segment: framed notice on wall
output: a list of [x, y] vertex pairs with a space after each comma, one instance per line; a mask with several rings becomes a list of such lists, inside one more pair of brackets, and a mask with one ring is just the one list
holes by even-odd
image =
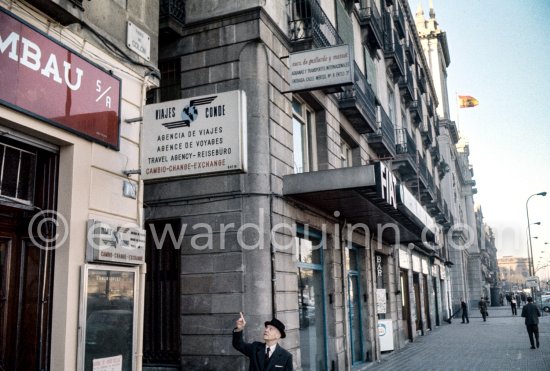
[[138, 268], [123, 267], [100, 265], [84, 265], [82, 269], [80, 314], [79, 323], [80, 332], [79, 337], [79, 370], [90, 371], [131, 371], [135, 369], [136, 336], [136, 321]]

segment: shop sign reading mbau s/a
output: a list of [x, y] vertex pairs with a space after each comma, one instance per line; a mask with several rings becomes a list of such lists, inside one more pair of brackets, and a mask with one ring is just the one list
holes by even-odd
[[239, 172], [246, 171], [246, 94], [242, 91], [232, 91], [166, 102], [144, 106], [144, 137], [142, 153], [142, 176], [143, 180], [208, 174], [217, 172], [234, 171]]
[[0, 7], [0, 103], [19, 111], [35, 116], [41, 120], [112, 148], [119, 149], [120, 99], [120, 79], [99, 67]]

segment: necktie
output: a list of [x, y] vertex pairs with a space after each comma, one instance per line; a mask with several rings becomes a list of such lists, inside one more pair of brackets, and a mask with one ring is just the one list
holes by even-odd
[[269, 362], [270, 348], [271, 347], [266, 347], [266, 351], [264, 361], [264, 369], [266, 369]]

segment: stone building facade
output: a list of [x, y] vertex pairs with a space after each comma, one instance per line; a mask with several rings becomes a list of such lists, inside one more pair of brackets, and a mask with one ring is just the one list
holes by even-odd
[[[246, 124], [246, 163], [235, 171], [224, 170], [172, 176], [150, 174], [145, 186], [148, 267], [144, 335], [144, 369], [188, 369], [219, 370], [232, 363], [234, 370], [246, 370], [247, 360], [231, 347], [231, 331], [241, 311], [247, 320], [246, 339], [260, 339], [264, 321], [274, 315], [287, 325], [287, 336], [282, 345], [293, 353], [297, 370], [359, 369], [380, 358], [381, 352], [398, 349], [441, 324], [449, 316], [447, 253], [442, 247], [443, 229], [451, 220], [441, 197], [440, 151], [437, 142], [440, 127], [436, 111], [438, 96], [407, 1], [393, 0], [365, 0], [358, 2], [337, 0], [266, 2], [252, 0], [226, 3], [190, 0], [183, 2], [161, 1], [159, 67], [163, 76], [160, 89], [150, 96], [153, 110], [173, 104], [185, 107], [184, 128], [206, 120], [215, 99], [232, 94], [246, 96], [245, 119], [240, 120], [241, 130]], [[304, 62], [326, 71], [348, 64], [350, 77], [347, 83], [295, 87], [302, 82], [293, 64], [299, 54]], [[166, 169], [196, 168], [169, 163], [168, 157], [158, 156], [150, 161], [167, 161]], [[337, 65], [327, 63], [332, 48], [345, 46], [336, 55]], [[217, 142], [233, 139], [236, 131], [213, 138]], [[167, 139], [159, 136], [144, 138], [151, 142]], [[144, 120], [145, 133], [154, 124]], [[390, 344], [382, 341], [378, 333], [384, 333]]]

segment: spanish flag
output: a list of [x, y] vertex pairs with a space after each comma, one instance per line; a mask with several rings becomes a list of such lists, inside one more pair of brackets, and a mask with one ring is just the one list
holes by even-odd
[[475, 98], [471, 96], [462, 96], [460, 95], [458, 96], [460, 108], [469, 108], [477, 106], [479, 103], [479, 101]]

